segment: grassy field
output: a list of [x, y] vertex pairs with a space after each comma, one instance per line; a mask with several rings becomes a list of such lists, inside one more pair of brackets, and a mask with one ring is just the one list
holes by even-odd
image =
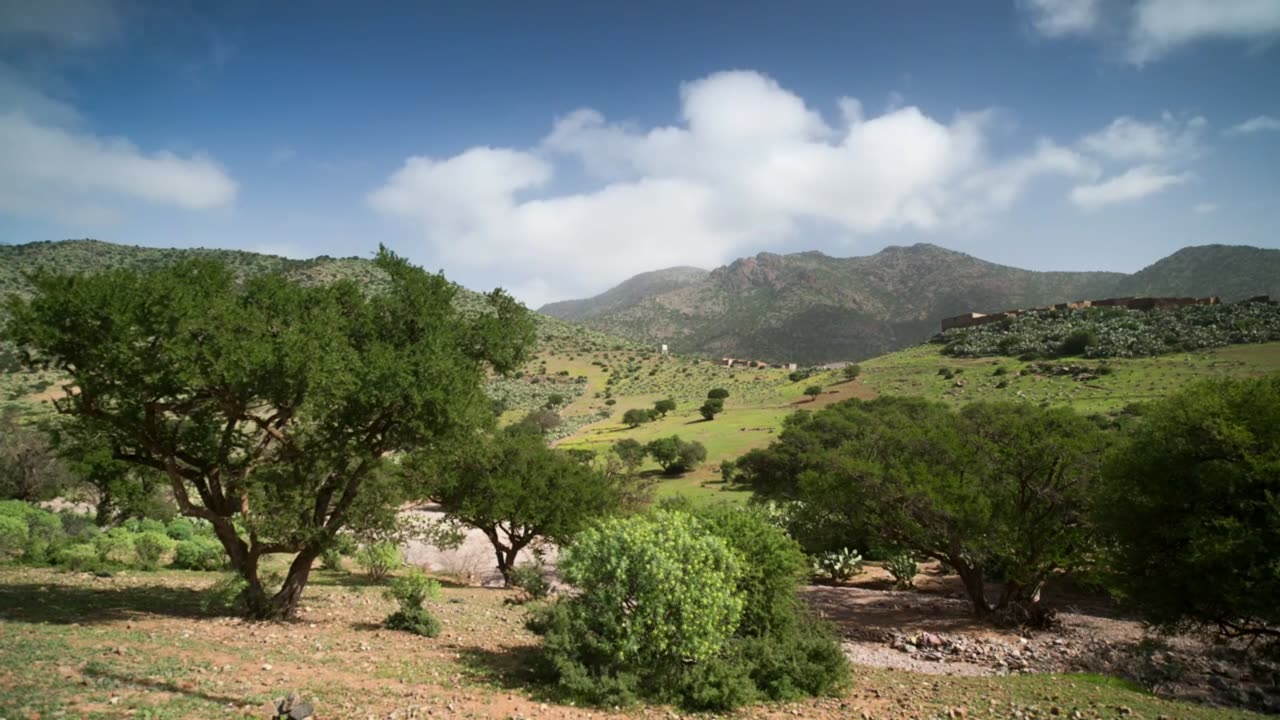
[[[293, 691], [315, 701], [319, 718], [556, 718], [677, 717], [669, 708], [587, 709], [569, 706], [528, 674], [537, 639], [523, 628], [524, 609], [507, 603], [508, 591], [447, 586], [441, 599], [430, 604], [444, 626], [441, 636], [433, 639], [380, 629], [379, 623], [394, 607], [364, 577], [318, 570], [308, 588], [299, 620], [288, 624], [252, 623], [204, 608], [205, 592], [217, 579], [215, 575], [175, 571], [119, 573], [108, 578], [49, 570], [2, 567], [0, 571], [0, 718], [269, 718], [268, 703]], [[857, 667], [850, 688], [837, 697], [743, 709], [735, 717], [768, 718], [1011, 718], [1250, 718], [1251, 713], [1172, 703], [1103, 676], [1039, 675], [970, 678], [935, 676]]]
[[[1069, 405], [1084, 413], [1118, 412], [1130, 404], [1154, 400], [1176, 391], [1194, 381], [1214, 377], [1253, 377], [1280, 372], [1280, 343], [1239, 345], [1205, 351], [1144, 358], [1099, 360], [1065, 359], [1049, 361], [1049, 365], [1081, 365], [1093, 368], [1109, 368], [1109, 373], [1084, 382], [1069, 377], [1025, 372], [1034, 364], [1010, 358], [982, 358], [964, 359], [942, 356], [939, 345], [922, 345], [864, 362], [862, 381], [877, 393], [922, 396], [957, 404], [981, 400], [1008, 400]], [[957, 373], [950, 379], [938, 374], [943, 367]], [[1006, 369], [1004, 375], [995, 375], [997, 367]], [[1007, 387], [996, 387], [1003, 381]]]

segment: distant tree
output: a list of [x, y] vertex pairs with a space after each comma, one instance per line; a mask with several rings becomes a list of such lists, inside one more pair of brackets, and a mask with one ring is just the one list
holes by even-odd
[[684, 441], [677, 434], [666, 438], [660, 438], [649, 443], [646, 447], [647, 453], [657, 461], [665, 473], [670, 474], [682, 473], [691, 470], [706, 459], [706, 449], [702, 444], [696, 441]]
[[654, 409], [661, 417], [665, 417], [666, 414], [676, 409], [677, 405], [675, 400], [669, 398], [667, 399], [659, 400], [655, 402]]
[[634, 428], [651, 420], [650, 415], [647, 409], [634, 408], [626, 411], [623, 415], [623, 423], [632, 428]]
[[612, 449], [628, 472], [634, 472], [643, 463], [647, 453], [645, 446], [637, 440], [629, 438], [625, 438], [615, 443]]
[[1171, 629], [1214, 628], [1228, 636], [1248, 636], [1280, 642], [1280, 406], [1280, 375], [1250, 380], [1218, 380], [1203, 382], [1147, 407], [1145, 415], [1131, 425], [1130, 438], [1108, 457], [1104, 498], [1098, 504], [1101, 523], [1113, 540], [1112, 579], [1122, 596], [1156, 625]]
[[823, 392], [823, 388], [819, 385], [810, 385], [803, 390], [804, 394], [809, 397], [812, 402]]
[[728, 390], [724, 388], [714, 388], [708, 392], [707, 397], [708, 399], [717, 400], [723, 400], [729, 397], [730, 394]]
[[842, 376], [847, 380], [851, 380], [855, 379], [860, 375], [861, 369], [859, 365], [855, 364], [847, 364], [841, 370]]
[[699, 408], [699, 412], [705, 420], [713, 420], [715, 416], [723, 412], [723, 401], [718, 399], [709, 399]]
[[544, 405], [545, 409], [552, 410], [564, 404], [565, 402], [565, 397], [561, 394], [557, 393], [549, 394]]
[[492, 545], [498, 569], [508, 584], [519, 553], [537, 538], [564, 544], [589, 523], [619, 510], [621, 499], [618, 484], [565, 452], [546, 447], [540, 438], [512, 431], [505, 431], [460, 442], [444, 452], [426, 451], [412, 454], [405, 462], [406, 471], [452, 520], [481, 531]]
[[0, 499], [13, 499], [31, 502], [51, 499], [67, 488], [72, 480], [66, 464], [58, 455], [47, 434], [38, 430], [21, 426], [8, 417], [2, 417], [0, 421]]
[[558, 413], [546, 408], [539, 408], [528, 413], [518, 424], [533, 432], [544, 434], [560, 426], [564, 421]]
[[[51, 367], [66, 377], [71, 391], [54, 403], [71, 435], [94, 438], [110, 449], [112, 459], [154, 470], [167, 480], [182, 515], [208, 520], [246, 586], [243, 598], [251, 616], [281, 619], [295, 614], [313, 563], [343, 528], [361, 529], [393, 522], [397, 508], [415, 490], [384, 469], [386, 455], [403, 449], [443, 444], [493, 420], [483, 386], [490, 367], [506, 373], [524, 364], [535, 335], [527, 310], [497, 290], [488, 297], [489, 312], [466, 315], [454, 307], [456, 287], [381, 249], [374, 264], [389, 277], [383, 290], [368, 294], [352, 280], [306, 287], [276, 275], [255, 276], [240, 284], [227, 266], [204, 258], [142, 273], [124, 270], [88, 275], [39, 274], [32, 279], [33, 298], [9, 297], [7, 331], [34, 367]], [[282, 587], [270, 593], [259, 573], [263, 558], [273, 553], [293, 556]]]
[[[738, 463], [744, 477], [763, 499], [798, 501], [811, 520], [843, 526], [849, 534], [870, 531], [875, 542], [939, 560], [957, 571], [977, 614], [1017, 607], [1038, 618], [1040, 587], [1055, 570], [1077, 567], [1094, 554], [1095, 529], [1086, 521], [1092, 495], [1091, 479], [1096, 476], [1107, 437], [1096, 424], [1066, 408], [1046, 408], [1010, 403], [974, 403], [959, 411], [918, 398], [882, 397], [872, 401], [851, 400], [788, 418], [779, 439], [764, 451], [754, 451]], [[986, 596], [986, 581], [997, 572], [1005, 587], [995, 604]]]

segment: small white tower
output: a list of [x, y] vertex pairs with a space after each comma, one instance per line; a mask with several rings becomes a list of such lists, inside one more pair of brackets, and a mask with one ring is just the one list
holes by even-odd
[[662, 355], [667, 355], [668, 353], [668, 345], [666, 344], [661, 344], [661, 350], [660, 350]]

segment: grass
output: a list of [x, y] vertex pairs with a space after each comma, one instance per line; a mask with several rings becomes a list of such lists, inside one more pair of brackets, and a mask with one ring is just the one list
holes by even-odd
[[[1048, 362], [1057, 365], [1072, 364], [1111, 368], [1111, 373], [1083, 383], [1066, 376], [1018, 374], [1033, 364], [1012, 358], [952, 358], [941, 354], [939, 345], [922, 345], [864, 362], [862, 381], [879, 394], [917, 395], [956, 404], [982, 400], [1006, 400], [1069, 405], [1084, 413], [1107, 413], [1120, 411], [1130, 404], [1152, 401], [1176, 391], [1194, 381], [1215, 377], [1255, 377], [1280, 371], [1280, 343], [1240, 345], [1205, 351], [1144, 358], [1097, 360], [1066, 358]], [[937, 374], [941, 368], [964, 371], [949, 379]], [[1007, 374], [995, 376], [996, 367], [1004, 367]], [[1003, 380], [1008, 387], [996, 387]]]
[[[359, 577], [317, 570], [296, 623], [252, 623], [203, 611], [200, 596], [217, 580], [215, 575], [186, 572], [122, 573], [110, 578], [26, 568], [0, 567], [0, 718], [264, 718], [266, 704], [294, 690], [315, 699], [321, 717], [412, 716], [465, 717], [637, 717], [666, 709], [633, 708], [615, 712], [555, 705], [555, 693], [535, 682], [529, 670], [538, 642], [523, 626], [524, 609], [506, 604], [507, 591], [445, 586], [442, 599], [429, 605], [443, 623], [444, 633], [433, 639], [383, 630], [378, 625], [393, 605]], [[943, 677], [858, 667], [850, 688], [840, 696], [744, 709], [738, 717], [820, 717], [934, 718], [965, 707], [965, 718], [1050, 717], [1056, 707], [1060, 717], [1120, 717], [1126, 708], [1131, 717], [1248, 718], [1250, 713], [1173, 703], [1102, 676], [1049, 675], [973, 678]]]

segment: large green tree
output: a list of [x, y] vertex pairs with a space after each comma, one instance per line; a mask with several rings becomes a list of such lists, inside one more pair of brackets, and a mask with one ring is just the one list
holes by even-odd
[[623, 478], [607, 475], [566, 452], [548, 448], [540, 435], [529, 433], [517, 426], [496, 433], [479, 435], [456, 444], [450, 453], [425, 452], [414, 455], [404, 464], [428, 497], [437, 502], [450, 519], [481, 531], [492, 545], [498, 570], [509, 585], [519, 553], [539, 538], [564, 544], [592, 521], [617, 512], [623, 506]]
[[1261, 637], [1280, 642], [1280, 376], [1252, 380], [1204, 382], [1155, 404], [1131, 428], [1130, 440], [1116, 448], [1107, 461], [1105, 501], [1098, 504], [1099, 515], [1115, 550], [1110, 562], [1116, 584], [1122, 595], [1156, 624], [1173, 629], [1211, 627], [1227, 635]]
[[[845, 527], [850, 534], [868, 532], [874, 543], [902, 547], [943, 562], [957, 571], [978, 615], [1015, 604], [1035, 610], [1043, 582], [1056, 570], [1075, 566], [1088, 556], [1092, 536], [1086, 520], [1092, 479], [1103, 451], [1103, 434], [1093, 423], [1067, 409], [1044, 409], [1018, 403], [977, 403], [959, 411], [923, 399], [883, 397], [872, 401], [849, 400], [812, 413], [799, 413], [789, 418], [779, 439], [768, 449], [752, 452], [738, 463], [743, 477], [764, 497], [796, 501], [820, 523]], [[984, 587], [994, 571], [1004, 580], [1004, 591], [993, 604]]]
[[[492, 419], [482, 385], [490, 368], [506, 373], [523, 364], [534, 336], [527, 310], [499, 290], [489, 294], [487, 312], [465, 317], [453, 305], [456, 289], [441, 276], [428, 274], [383, 249], [375, 262], [390, 278], [384, 291], [369, 294], [350, 280], [307, 288], [272, 274], [237, 282], [229, 268], [212, 260], [195, 260], [144, 273], [123, 270], [88, 276], [43, 273], [32, 278], [34, 297], [8, 299], [8, 335], [22, 348], [27, 365], [53, 367], [65, 375], [67, 394], [55, 406], [70, 418], [70, 428], [109, 446], [113, 458], [164, 474], [182, 514], [210, 521], [234, 568], [246, 581], [245, 601], [253, 617], [274, 618], [293, 616], [313, 562], [342, 528], [388, 523], [411, 490], [401, 473], [386, 471], [387, 458], [398, 451], [442, 445]], [[284, 584], [275, 591], [263, 586], [259, 564], [271, 553], [293, 556]]]

